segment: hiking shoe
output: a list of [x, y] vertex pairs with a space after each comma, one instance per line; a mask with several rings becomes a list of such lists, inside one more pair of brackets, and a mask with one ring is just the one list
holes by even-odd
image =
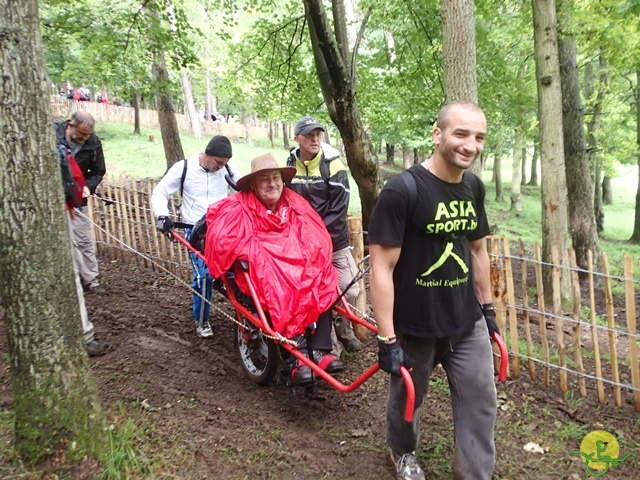
[[106, 292], [105, 288], [98, 284], [98, 285], [93, 286], [89, 286], [87, 291], [90, 293], [98, 294], [102, 295], [107, 293]]
[[93, 339], [85, 345], [87, 353], [91, 357], [95, 357], [103, 355], [108, 351], [110, 347], [108, 343]]
[[319, 367], [328, 373], [331, 374], [342, 372], [344, 368], [343, 362], [338, 358], [328, 353], [320, 351], [314, 351], [314, 358]]
[[395, 468], [396, 480], [425, 480], [425, 476], [423, 471], [418, 462], [414, 452], [407, 453], [399, 456], [392, 451], [390, 451], [391, 460]]
[[300, 386], [309, 385], [314, 382], [314, 377], [313, 372], [310, 367], [305, 365], [301, 365], [300, 361], [296, 359], [291, 369], [291, 376], [292, 382], [294, 386]]
[[197, 335], [201, 338], [203, 338], [212, 337], [213, 335], [212, 327], [208, 321], [204, 321], [202, 326], [198, 325], [197, 326]]
[[352, 352], [350, 353], [362, 351], [363, 345], [358, 339], [354, 337], [355, 338], [349, 339], [345, 339], [339, 338], [340, 342], [343, 344], [347, 352]]

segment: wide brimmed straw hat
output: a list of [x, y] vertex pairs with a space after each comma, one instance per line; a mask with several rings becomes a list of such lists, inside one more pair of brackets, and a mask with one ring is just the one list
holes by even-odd
[[270, 170], [276, 170], [280, 171], [284, 183], [289, 182], [296, 174], [296, 167], [280, 167], [272, 154], [268, 153], [254, 158], [251, 162], [251, 173], [248, 174], [240, 178], [236, 183], [236, 188], [239, 190], [245, 190], [249, 189], [251, 181], [258, 173]]

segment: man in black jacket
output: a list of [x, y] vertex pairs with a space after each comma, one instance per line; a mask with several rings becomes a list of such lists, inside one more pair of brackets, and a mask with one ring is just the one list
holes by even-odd
[[104, 292], [98, 278], [99, 272], [93, 239], [91, 233], [91, 224], [88, 217], [87, 198], [94, 193], [106, 172], [104, 157], [101, 141], [94, 133], [95, 121], [89, 113], [82, 111], [75, 111], [70, 119], [56, 125], [56, 140], [58, 145], [65, 145], [74, 157], [84, 176], [85, 180], [82, 195], [82, 205], [76, 209], [80, 212], [73, 217], [73, 242], [80, 255], [79, 272], [84, 288], [89, 291], [100, 293]]
[[[343, 291], [359, 272], [350, 250], [347, 217], [350, 195], [348, 175], [344, 165], [339, 158], [339, 152], [328, 144], [322, 142], [324, 128], [314, 117], [304, 117], [295, 124], [294, 134], [298, 147], [291, 149], [286, 166], [296, 167], [296, 176], [286, 185], [306, 199], [323, 220], [332, 239], [333, 253], [333, 264], [339, 274], [339, 287]], [[353, 327], [349, 320], [343, 319], [335, 328], [338, 338], [347, 350], [352, 352], [361, 350], [363, 346], [355, 335]], [[360, 291], [357, 283], [352, 283], [345, 293], [345, 299], [354, 306]], [[341, 349], [335, 341], [332, 354], [339, 356]]]

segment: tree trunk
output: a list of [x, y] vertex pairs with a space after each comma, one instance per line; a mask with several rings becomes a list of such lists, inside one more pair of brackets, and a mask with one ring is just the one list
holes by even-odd
[[636, 114], [636, 136], [637, 148], [638, 178], [638, 183], [635, 202], [634, 229], [630, 240], [635, 243], [640, 243], [640, 68], [636, 72], [636, 87], [635, 92]]
[[182, 72], [181, 77], [182, 85], [185, 102], [193, 136], [197, 139], [202, 137], [200, 122], [196, 110], [193, 97], [192, 86], [189, 74], [186, 72]]
[[602, 181], [602, 197], [604, 205], [613, 205], [613, 194], [611, 184], [611, 177], [605, 174]]
[[[569, 211], [570, 232], [578, 266], [584, 269], [588, 268], [588, 252], [591, 251], [595, 259], [599, 258], [598, 236], [593, 206], [594, 201], [591, 175], [586, 150], [583, 109], [580, 96], [580, 88], [578, 71], [576, 42], [574, 37], [560, 35], [559, 40], [559, 57], [561, 78], [564, 150]], [[558, 4], [565, 30], [570, 32], [571, 22], [571, 14], [568, 9], [569, 3], [565, 0]]]
[[523, 150], [522, 145], [524, 140], [522, 132], [518, 129], [516, 129], [513, 149], [512, 170], [512, 177], [510, 199], [511, 204], [509, 209], [512, 211], [518, 212], [522, 211], [521, 186], [522, 166], [524, 162], [523, 159]]
[[412, 150], [410, 147], [402, 147], [403, 165], [403, 169], [405, 170], [409, 168], [413, 165]]
[[156, 106], [158, 114], [158, 119], [162, 137], [166, 161], [168, 168], [178, 161], [184, 159], [184, 154], [181, 142], [174, 108], [171, 96], [169, 92], [169, 76], [166, 67], [164, 53], [160, 51], [156, 55], [156, 61], [153, 68], [153, 74], [156, 91]]
[[[350, 69], [351, 61], [348, 53], [343, 59], [346, 44], [344, 40], [339, 44], [331, 29], [322, 0], [304, 0], [309, 27], [309, 31], [315, 63], [321, 89], [330, 117], [340, 132], [346, 154], [347, 164], [358, 187], [361, 201], [363, 228], [367, 229], [378, 188], [378, 165], [374, 150], [362, 124], [355, 92], [355, 77]], [[336, 32], [347, 31], [342, 27], [346, 19], [339, 14], [341, 0], [333, 0], [334, 24], [339, 23]]]
[[387, 143], [385, 145], [386, 161], [385, 163], [389, 165], [393, 166], [395, 165], [394, 161], [395, 157], [395, 146]]
[[526, 179], [526, 159], [527, 149], [524, 145], [521, 151], [521, 159], [522, 157], [521, 166], [521, 186], [523, 186], [527, 184]]
[[283, 145], [286, 150], [289, 151], [291, 147], [290, 146], [287, 122], [282, 122], [283, 141]]
[[602, 176], [601, 162], [598, 153], [599, 148], [598, 141], [598, 135], [600, 128], [602, 116], [602, 107], [608, 82], [608, 69], [604, 56], [600, 53], [599, 62], [599, 78], [596, 92], [595, 81], [595, 77], [592, 63], [587, 63], [585, 71], [585, 97], [590, 104], [591, 118], [587, 125], [588, 160], [594, 171], [592, 187], [594, 194], [594, 216], [596, 221], [597, 231], [600, 232], [604, 230], [605, 213], [603, 207], [602, 184], [600, 180]]
[[247, 109], [245, 105], [242, 106], [241, 114], [242, 118], [241, 117], [241, 122], [245, 128], [246, 141], [247, 145], [253, 147], [253, 141], [251, 131], [251, 125], [250, 117], [247, 113]]
[[205, 122], [212, 122], [212, 115], [214, 115], [214, 104], [211, 85], [211, 80], [207, 73], [205, 76], [206, 93], [205, 96]]
[[18, 2], [7, 1], [0, 3], [1, 32], [0, 41], [0, 130], [3, 136], [0, 147], [0, 229], [0, 296], [4, 310], [12, 385], [16, 451], [24, 462], [33, 465], [55, 463], [61, 467], [81, 462], [88, 478], [98, 477], [101, 462], [106, 460], [108, 445], [106, 424], [85, 349], [72, 261], [68, 214], [65, 209], [60, 170], [55, 144], [49, 89], [40, 36], [37, 1], [25, 0]]
[[268, 124], [268, 133], [271, 146], [272, 149], [275, 148], [274, 139], [274, 130], [273, 126], [274, 122], [273, 121], [269, 121]]
[[[476, 70], [476, 45], [474, 4], [473, 0], [448, 0], [440, 3], [440, 9], [442, 21], [442, 42], [443, 78], [445, 103], [450, 103], [458, 101], [466, 101], [478, 103], [477, 79]], [[470, 170], [480, 177], [482, 171], [482, 163], [476, 160]]]
[[500, 202], [504, 200], [504, 195], [502, 182], [501, 171], [501, 161], [502, 153], [496, 150], [495, 154], [493, 176], [494, 176], [495, 186], [496, 200]]
[[538, 166], [537, 168], [539, 153], [539, 142], [536, 140], [534, 140], [534, 148], [532, 156], [531, 166], [530, 173], [530, 179], [527, 185], [534, 186], [538, 186]]
[[134, 109], [134, 134], [141, 135], [140, 126], [140, 92], [135, 92], [132, 97], [132, 101]]
[[[557, 36], [556, 10], [554, 0], [532, 0], [533, 9], [534, 43], [538, 97], [538, 114], [540, 133], [540, 154], [542, 169], [541, 187], [542, 207], [542, 245], [543, 263], [552, 264], [552, 251], [554, 247], [557, 251], [560, 265], [568, 268], [561, 269], [560, 294], [564, 309], [572, 305], [571, 284], [566, 236], [568, 231], [567, 200], [562, 122], [562, 105]], [[543, 279], [546, 293], [551, 295], [553, 291], [551, 267], [543, 270]]]

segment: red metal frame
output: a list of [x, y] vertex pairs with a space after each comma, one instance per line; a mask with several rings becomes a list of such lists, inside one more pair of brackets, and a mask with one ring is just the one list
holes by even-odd
[[[225, 274], [221, 278], [229, 299], [235, 309], [238, 322], [243, 317], [247, 319], [257, 328], [269, 336], [274, 338], [274, 341], [289, 352], [312, 370], [316, 375], [324, 380], [330, 385], [341, 392], [346, 393], [353, 391], [376, 373], [380, 368], [378, 362], [375, 363], [349, 384], [344, 384], [322, 369], [306, 355], [287, 342], [279, 342], [280, 335], [272, 329], [260, 304], [255, 289], [247, 272], [241, 271], [249, 287], [251, 296], [257, 312], [257, 316], [238, 301], [228, 278]], [[409, 423], [413, 420], [415, 400], [415, 390], [411, 376], [408, 370], [403, 365], [400, 372], [404, 381], [407, 394], [404, 419]], [[343, 295], [339, 304], [335, 304], [334, 309], [342, 316], [353, 322], [363, 325], [377, 335], [377, 327], [353, 314]], [[506, 381], [507, 361], [508, 357], [505, 344], [497, 333], [494, 338], [501, 351], [501, 362], [499, 380]], [[204, 257], [200, 252], [193, 248], [189, 242], [180, 235], [172, 231], [171, 236], [204, 261]]]

